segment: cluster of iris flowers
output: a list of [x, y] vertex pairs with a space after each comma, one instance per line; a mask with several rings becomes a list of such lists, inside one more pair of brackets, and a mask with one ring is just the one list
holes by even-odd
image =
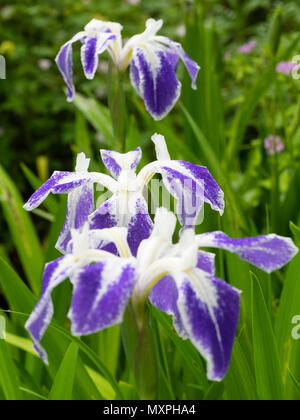
[[[90, 334], [122, 322], [127, 305], [131, 302], [137, 317], [142, 319], [147, 299], [160, 310], [172, 316], [176, 331], [183, 339], [190, 339], [207, 362], [207, 375], [210, 380], [219, 381], [223, 379], [229, 365], [240, 312], [240, 291], [215, 276], [215, 254], [208, 252], [204, 248], [220, 248], [237, 254], [242, 259], [269, 273], [281, 268], [293, 258], [298, 251], [291, 239], [273, 235], [231, 240], [224, 232], [213, 232], [199, 235], [195, 234], [195, 222], [205, 202], [222, 215], [224, 210], [224, 194], [212, 176], [206, 168], [188, 162], [171, 160], [164, 137], [155, 134], [152, 139], [156, 145], [157, 160], [147, 165], [137, 175], [136, 170], [142, 155], [140, 148], [125, 154], [107, 150], [101, 150], [102, 161], [113, 177], [100, 173], [88, 172], [89, 161], [82, 152], [78, 156], [75, 172], [55, 172], [47, 182], [33, 194], [24, 207], [28, 210], [34, 210], [50, 194], [69, 194], [66, 220], [56, 246], [63, 253], [62, 257], [46, 265], [44, 273], [41, 298], [26, 324], [34, 343], [35, 348], [47, 364], [47, 355], [40, 342], [51, 320], [53, 313], [52, 290], [69, 277], [73, 287], [73, 297], [69, 312], [72, 334], [78, 336]], [[148, 211], [148, 206], [143, 193], [151, 178], [157, 173], [161, 175], [166, 188], [177, 200], [176, 215], [164, 208], [158, 208], [153, 222]], [[94, 183], [99, 183], [111, 191], [112, 196], [96, 209], [94, 205]], [[179, 242], [174, 245], [173, 237], [177, 221], [177, 216], [182, 227]]]
[[[26, 324], [35, 348], [45, 363], [48, 363], [47, 353], [40, 343], [53, 317], [52, 291], [62, 282], [69, 278], [73, 286], [72, 302], [68, 315], [73, 336], [85, 336], [120, 323], [129, 304], [133, 309], [138, 325], [142, 330], [147, 301], [172, 317], [175, 330], [180, 337], [190, 340], [207, 362], [207, 378], [217, 382], [224, 378], [229, 365], [240, 312], [240, 291], [216, 277], [215, 256], [205, 248], [217, 248], [235, 253], [242, 259], [269, 273], [281, 268], [297, 254], [298, 250], [290, 239], [273, 234], [233, 240], [221, 231], [196, 235], [195, 226], [205, 203], [222, 215], [225, 208], [223, 192], [207, 168], [184, 161], [171, 160], [164, 136], [156, 134], [151, 138], [155, 145], [157, 159], [136, 172], [142, 156], [140, 148], [124, 154], [108, 150], [101, 150], [102, 161], [112, 176], [88, 171], [90, 160], [82, 153], [78, 154], [75, 172], [54, 172], [50, 179], [30, 197], [24, 208], [29, 211], [39, 206], [49, 194], [68, 194], [66, 219], [56, 245], [62, 256], [46, 265], [43, 276], [42, 295]], [[81, 40], [81, 58], [85, 76], [91, 80], [97, 71], [99, 54], [107, 51], [118, 70], [123, 73], [129, 65], [132, 84], [145, 103], [147, 109], [154, 119], [160, 120], [172, 109], [180, 95], [181, 84], [175, 75], [179, 58], [183, 61], [192, 79], [192, 87], [196, 89], [196, 81], [199, 67], [184, 51], [181, 45], [157, 33], [164, 22], [149, 19], [144, 33], [131, 37], [123, 47], [120, 24], [93, 20], [60, 49], [56, 61], [68, 88], [68, 100], [72, 101], [75, 95], [72, 66], [72, 44]], [[177, 203], [174, 213], [163, 207], [157, 209], [154, 220], [149, 213], [145, 193], [148, 184], [157, 173], [161, 176], [164, 186]], [[110, 192], [112, 196], [99, 206], [95, 206], [94, 184], [100, 185]], [[173, 242], [177, 219], [181, 226], [179, 241]]]

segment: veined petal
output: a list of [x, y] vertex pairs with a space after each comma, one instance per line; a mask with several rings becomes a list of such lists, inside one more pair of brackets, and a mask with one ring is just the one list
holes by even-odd
[[122, 259], [112, 256], [110, 259], [84, 268], [76, 275], [76, 279], [74, 286], [73, 298], [69, 314], [72, 324], [72, 331], [73, 335], [85, 335], [97, 332], [103, 329], [122, 322], [124, 312], [129, 300], [135, 284], [135, 269], [134, 260], [130, 259]]
[[103, 184], [106, 187], [113, 191], [115, 186], [116, 181], [106, 175], [98, 173], [80, 172], [65, 172], [55, 171], [51, 177], [32, 195], [28, 201], [24, 206], [26, 210], [30, 211], [34, 209], [40, 205], [47, 197], [51, 193], [56, 194], [60, 194], [69, 193], [76, 188], [81, 187], [81, 186], [90, 182], [99, 183]]
[[274, 234], [250, 238], [232, 239], [222, 232], [214, 232], [200, 235], [197, 236], [198, 245], [202, 247], [210, 247], [223, 249], [238, 254], [240, 258], [258, 267], [264, 271], [270, 273], [281, 268], [285, 265], [298, 253], [298, 249], [290, 238], [278, 236]]
[[87, 36], [82, 39], [83, 44], [81, 48], [81, 60], [85, 75], [87, 79], [93, 79], [95, 75], [98, 66], [99, 60], [99, 55], [103, 53], [108, 48], [110, 41], [116, 40], [116, 36], [110, 32], [105, 32], [97, 34], [91, 37]]
[[33, 194], [24, 206], [24, 210], [30, 211], [38, 207], [47, 197], [52, 191], [53, 193], [53, 188], [58, 184], [60, 180], [62, 180], [72, 174], [71, 172], [67, 172], [55, 171], [51, 177]]
[[179, 295], [176, 283], [172, 277], [173, 276], [165, 276], [154, 286], [149, 296], [151, 303], [160, 310], [173, 317], [173, 323], [175, 328], [178, 335], [184, 339], [188, 339], [188, 335], [185, 330], [182, 321], [177, 304]]
[[68, 91], [67, 99], [70, 103], [73, 99], [75, 94], [75, 88], [73, 82], [73, 74], [72, 51], [72, 44], [77, 41], [81, 40], [85, 36], [85, 32], [79, 32], [69, 41], [62, 46], [55, 60], [58, 67], [62, 75], [64, 80], [67, 85]]
[[53, 314], [53, 304], [51, 298], [51, 294], [54, 288], [67, 278], [69, 277], [73, 270], [73, 257], [67, 256], [58, 259], [46, 265], [43, 277], [42, 294], [40, 300], [33, 311], [25, 325], [26, 328], [29, 332], [33, 341], [35, 350], [38, 352], [44, 362], [48, 364], [47, 354], [41, 345], [40, 342], [44, 335], [51, 321]]
[[89, 182], [71, 191], [68, 196], [67, 214], [66, 219], [58, 240], [56, 244], [56, 248], [63, 253], [66, 253], [68, 244], [71, 239], [71, 229], [78, 229], [82, 228], [87, 221], [89, 216], [94, 210], [94, 188], [92, 182]]
[[[119, 191], [97, 209], [89, 218], [91, 229], [99, 229], [115, 227], [123, 227], [128, 228], [128, 243], [133, 255], [136, 256], [138, 248], [141, 242], [149, 237], [151, 233], [153, 225], [152, 221], [148, 213], [148, 209], [146, 201], [140, 193]], [[111, 251], [115, 253], [115, 249], [114, 245], [109, 245]]]
[[122, 154], [114, 151], [108, 150], [102, 150], [100, 151], [103, 162], [105, 166], [116, 179], [120, 176], [122, 170], [130, 170], [135, 171], [141, 159], [142, 155], [141, 147], [134, 150], [125, 154]]
[[221, 280], [206, 273], [198, 269], [194, 269], [186, 273], [177, 273], [175, 277], [178, 289], [178, 308], [184, 328], [192, 342], [207, 362], [207, 373], [208, 379], [215, 381], [221, 381], [224, 377], [226, 373], [230, 362], [234, 340], [236, 332], [240, 309], [240, 292]]
[[215, 275], [215, 254], [206, 252], [204, 251], [198, 251], [198, 257], [197, 268], [198, 268], [212, 275]]
[[131, 81], [137, 92], [144, 100], [147, 110], [155, 120], [161, 120], [170, 112], [179, 98], [181, 91], [181, 84], [176, 77], [176, 73], [173, 61], [169, 61], [164, 48], [159, 48], [154, 44], [148, 43], [145, 48], [138, 46], [134, 48], [131, 61]]
[[143, 168], [138, 177], [141, 182], [148, 182], [155, 173], [161, 174], [165, 185], [169, 192], [178, 200], [177, 213], [183, 228], [187, 228], [195, 226], [197, 218], [205, 201], [209, 203], [212, 209], [218, 211], [222, 215], [225, 207], [224, 198], [224, 194], [219, 186], [206, 167], [196, 165], [183, 161], [171, 161], [157, 161], [150, 164]]
[[177, 55], [183, 62], [191, 78], [192, 82], [192, 87], [193, 89], [197, 89], [196, 83], [198, 74], [200, 69], [200, 66], [185, 52], [180, 43], [175, 42], [168, 38], [163, 36], [157, 36], [155, 37], [156, 41], [157, 41], [167, 45], [175, 56]]

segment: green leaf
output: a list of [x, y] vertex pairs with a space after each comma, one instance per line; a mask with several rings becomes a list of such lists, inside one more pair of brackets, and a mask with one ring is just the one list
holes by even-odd
[[112, 146], [114, 143], [114, 137], [113, 132], [112, 123], [108, 109], [97, 101], [91, 98], [87, 98], [77, 93], [75, 97], [73, 102], [76, 107], [83, 113], [86, 118], [93, 126], [98, 133], [102, 134], [104, 138], [108, 145]]
[[23, 201], [16, 187], [13, 182], [0, 165], [0, 194], [2, 198], [1, 202], [5, 218], [8, 224], [13, 240], [29, 282], [35, 293], [38, 293], [40, 289], [40, 277], [42, 272], [44, 261], [43, 253], [35, 229], [27, 212], [22, 208], [23, 204]]
[[9, 303], [11, 309], [18, 311], [27, 313], [31, 311], [37, 301], [35, 297], [25, 284], [20, 278], [14, 270], [0, 257], [0, 286], [6, 298]]
[[300, 384], [295, 377], [291, 371], [289, 369], [289, 375], [291, 379], [294, 384], [298, 394], [300, 394]]
[[248, 361], [249, 358], [247, 358], [240, 344], [238, 339], [236, 339], [233, 350], [232, 357], [229, 369], [224, 381], [227, 399], [232, 400], [257, 400], [256, 387], [255, 380]]
[[289, 399], [295, 397], [295, 389], [289, 378], [289, 369], [293, 372], [300, 373], [300, 340], [295, 340], [292, 335], [292, 330], [296, 326], [292, 324], [293, 317], [300, 314], [299, 308], [300, 286], [299, 278], [300, 266], [300, 253], [290, 263], [285, 276], [284, 286], [281, 294], [279, 307], [275, 325], [275, 331], [282, 369], [283, 381], [285, 388], [285, 397]]
[[78, 352], [78, 348], [77, 344], [73, 342], [70, 345], [66, 353], [58, 371], [53, 383], [49, 396], [49, 400], [71, 400], [72, 396], [75, 374], [77, 363]]
[[5, 341], [0, 339], [0, 368], [1, 372], [0, 377], [0, 383], [6, 399], [9, 400], [22, 400], [22, 394], [20, 390], [20, 385], [15, 367], [12, 358]]
[[258, 278], [252, 273], [252, 317], [254, 356], [257, 390], [259, 399], [264, 400], [283, 400], [283, 385], [281, 373], [281, 368], [279, 358], [277, 345], [271, 322], [269, 313]]

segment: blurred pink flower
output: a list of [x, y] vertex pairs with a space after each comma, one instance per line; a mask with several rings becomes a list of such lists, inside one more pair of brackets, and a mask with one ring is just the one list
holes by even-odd
[[247, 43], [241, 46], [238, 50], [239, 52], [244, 54], [248, 54], [257, 46], [257, 42], [254, 40], [252, 40]]
[[41, 70], [45, 71], [49, 69], [51, 67], [52, 63], [49, 59], [41, 59], [38, 61], [38, 65]]
[[137, 5], [142, 1], [140, 0], [126, 0], [128, 4], [133, 5]]
[[232, 52], [231, 51], [227, 51], [224, 55], [224, 59], [225, 61], [229, 61], [230, 60], [232, 56]]
[[273, 156], [276, 152], [278, 154], [282, 152], [284, 149], [285, 148], [283, 143], [279, 136], [276, 136], [270, 135], [264, 139], [264, 146], [267, 153], [268, 154]]
[[276, 71], [278, 73], [289, 75], [293, 72], [292, 71], [297, 67], [297, 64], [292, 62], [288, 62], [282, 61], [284, 62], [280, 62], [277, 66]]

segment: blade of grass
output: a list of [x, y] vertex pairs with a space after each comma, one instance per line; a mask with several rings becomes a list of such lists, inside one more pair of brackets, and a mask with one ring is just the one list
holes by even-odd
[[1, 202], [5, 218], [10, 229], [11, 235], [30, 285], [35, 293], [38, 293], [40, 286], [40, 277], [42, 272], [44, 260], [43, 253], [35, 229], [27, 212], [22, 208], [23, 204], [23, 201], [16, 187], [11, 179], [0, 165], [0, 194], [3, 196]]
[[49, 400], [71, 400], [72, 398], [76, 367], [77, 366], [78, 348], [77, 344], [72, 342], [69, 347], [65, 355], [55, 378], [49, 395]]
[[252, 273], [252, 318], [254, 355], [256, 378], [258, 397], [262, 400], [284, 400], [284, 391], [281, 373], [281, 369], [277, 345], [271, 322], [270, 317], [259, 281], [255, 274]]

